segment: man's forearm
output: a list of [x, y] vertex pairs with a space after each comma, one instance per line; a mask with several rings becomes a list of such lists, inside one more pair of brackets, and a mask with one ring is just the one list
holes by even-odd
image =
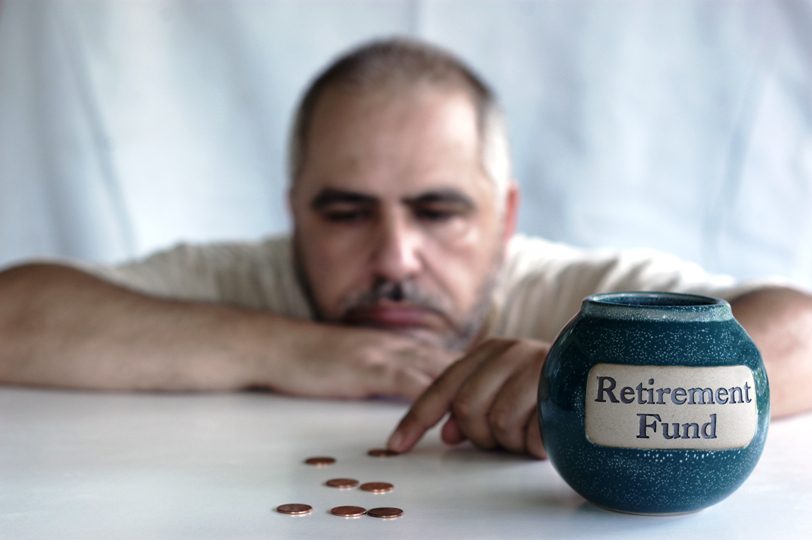
[[72, 269], [53, 265], [30, 265], [2, 272], [0, 279], [0, 384], [55, 386], [108, 390], [231, 390], [258, 384], [254, 374], [260, 361], [274, 350], [281, 350], [283, 344], [272, 344], [271, 335], [274, 324], [283, 325], [285, 321], [267, 314], [215, 305], [160, 299], [132, 292]]
[[457, 357], [453, 353], [424, 345], [410, 338], [383, 331], [335, 326], [286, 318], [266, 312], [212, 304], [170, 300], [135, 293], [71, 268], [54, 265], [28, 265], [0, 273], [0, 384], [61, 387], [103, 390], [139, 390], [162, 391], [235, 390], [257, 387], [295, 395], [353, 398], [381, 395], [414, 398]]
[[765, 363], [770, 383], [772, 416], [777, 417], [790, 415], [812, 409], [812, 392], [808, 391], [812, 380], [812, 296], [796, 290], [785, 288], [766, 288], [742, 295], [731, 302], [734, 314], [751, 336], [760, 350]]

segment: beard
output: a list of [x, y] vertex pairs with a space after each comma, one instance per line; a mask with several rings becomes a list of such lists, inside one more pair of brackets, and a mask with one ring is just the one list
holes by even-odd
[[304, 293], [316, 321], [330, 323], [375, 328], [374, 325], [358, 323], [354, 313], [365, 308], [372, 307], [382, 302], [401, 303], [428, 311], [443, 320], [447, 331], [434, 331], [432, 340], [421, 339], [454, 352], [462, 352], [471, 347], [484, 330], [484, 324], [493, 306], [493, 295], [504, 258], [505, 248], [501, 243], [499, 249], [495, 249], [487, 272], [479, 285], [473, 306], [468, 312], [456, 318], [452, 315], [452, 303], [443, 296], [426, 292], [412, 279], [394, 281], [381, 278], [376, 279], [369, 289], [348, 294], [341, 301], [341, 314], [337, 317], [328, 317], [316, 300], [312, 283], [303, 260], [300, 237], [294, 231], [293, 242], [294, 266], [296, 277]]

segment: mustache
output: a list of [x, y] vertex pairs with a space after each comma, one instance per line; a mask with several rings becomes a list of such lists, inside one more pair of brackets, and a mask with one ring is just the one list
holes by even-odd
[[351, 296], [343, 302], [343, 310], [345, 314], [361, 308], [372, 307], [384, 301], [407, 304], [436, 312], [444, 315], [446, 310], [444, 303], [432, 295], [425, 293], [414, 281], [408, 280], [402, 281], [380, 280], [373, 285], [370, 289]]

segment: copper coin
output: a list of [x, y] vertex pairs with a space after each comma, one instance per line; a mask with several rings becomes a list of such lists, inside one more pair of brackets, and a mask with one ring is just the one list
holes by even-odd
[[296, 503], [289, 503], [280, 505], [276, 509], [276, 511], [283, 514], [294, 516], [304, 516], [310, 514], [312, 511], [312, 506], [306, 504]]
[[304, 462], [305, 464], [318, 467], [323, 467], [331, 465], [336, 462], [335, 458], [326, 456], [308, 457]]
[[385, 448], [375, 448], [368, 450], [367, 455], [374, 457], [391, 457], [399, 455], [399, 453]]
[[325, 484], [326, 486], [344, 490], [353, 488], [359, 485], [359, 481], [354, 479], [348, 478], [335, 478], [326, 481]]
[[331, 509], [330, 512], [333, 515], [346, 518], [356, 518], [360, 517], [366, 513], [366, 509], [362, 507], [356, 506], [338, 506]]
[[379, 518], [387, 520], [392, 519], [396, 519], [402, 517], [403, 513], [403, 509], [392, 507], [377, 507], [369, 510], [366, 514], [372, 517]]
[[364, 491], [370, 492], [376, 494], [381, 494], [391, 492], [394, 488], [393, 484], [386, 482], [367, 482], [360, 485], [360, 489]]

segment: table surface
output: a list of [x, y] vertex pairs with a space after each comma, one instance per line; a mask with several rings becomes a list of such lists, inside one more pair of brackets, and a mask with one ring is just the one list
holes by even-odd
[[[812, 473], [807, 458], [812, 437], [812, 414], [773, 423], [760, 464], [742, 488], [721, 503], [698, 513], [675, 517], [632, 516], [597, 509], [569, 489], [549, 463], [496, 452], [483, 452], [468, 446], [446, 448], [433, 430], [413, 453], [390, 458], [367, 457], [367, 449], [380, 446], [405, 409], [405, 404], [382, 401], [353, 402], [299, 399], [260, 394], [157, 395], [153, 394], [105, 394], [0, 388], [0, 539], [110, 539], [393, 538], [688, 538], [812, 538]], [[345, 519], [332, 516], [327, 511], [337, 505], [394, 506], [405, 510], [402, 519], [385, 521], [368, 517]], [[396, 485], [393, 493], [378, 495], [355, 490], [341, 491], [323, 486], [325, 479], [348, 476], [363, 481], [387, 481]], [[276, 505], [301, 501], [315, 507], [310, 516], [293, 517], [274, 512]], [[302, 464], [304, 458], [329, 454], [338, 462], [322, 469]]]

